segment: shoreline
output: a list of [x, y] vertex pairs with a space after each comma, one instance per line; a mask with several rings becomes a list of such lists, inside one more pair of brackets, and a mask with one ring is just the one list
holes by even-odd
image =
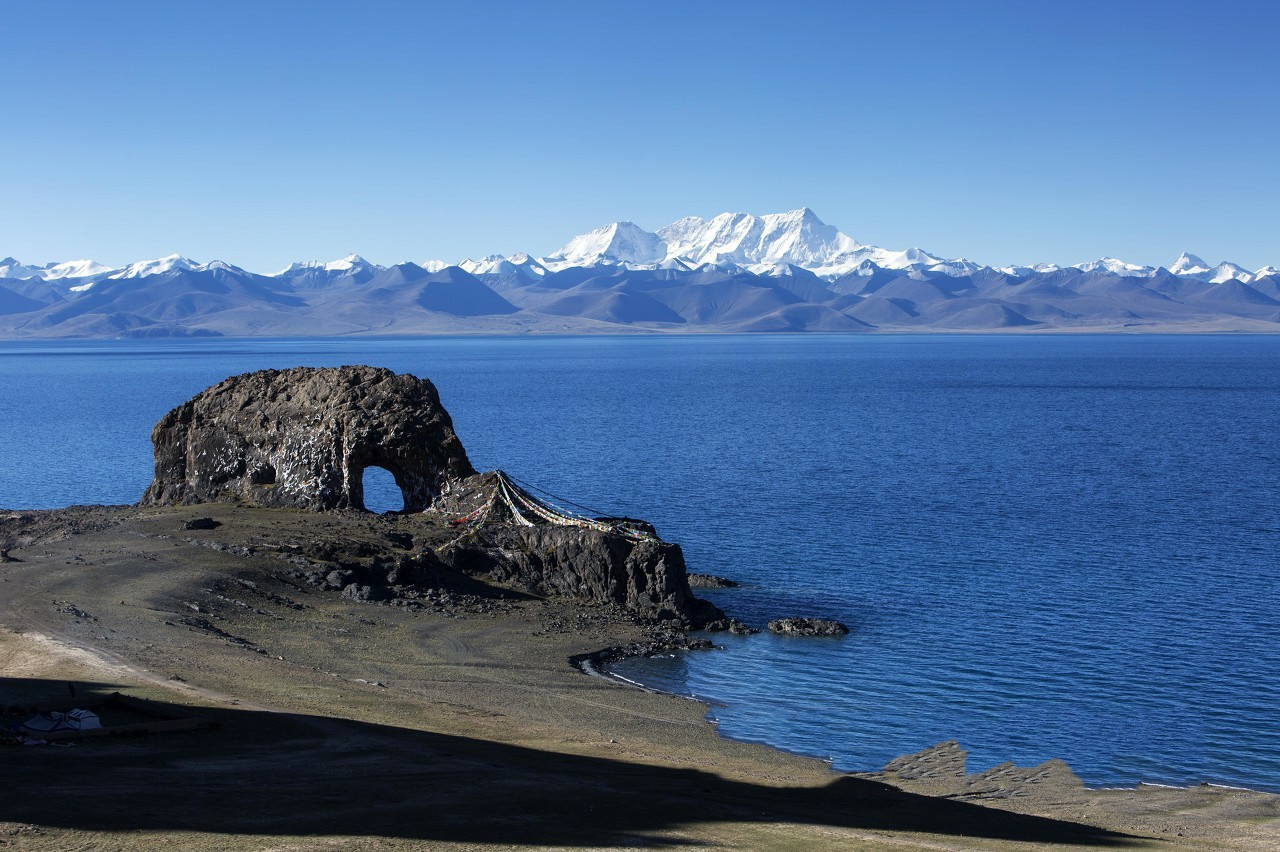
[[[84, 696], [122, 688], [139, 697], [196, 707], [222, 724], [218, 731], [114, 742], [107, 739], [56, 752], [75, 755], [76, 773], [53, 771], [50, 750], [12, 749], [1, 772], [12, 790], [60, 786], [62, 797], [10, 797], [0, 804], [0, 825], [35, 825], [41, 832], [28, 848], [157, 848], [177, 842], [191, 849], [256, 848], [342, 837], [351, 848], [380, 848], [379, 836], [429, 845], [612, 846], [645, 843], [760, 848], [860, 845], [907, 849], [939, 842], [955, 848], [1026, 848], [1026, 844], [1162, 843], [1165, 848], [1270, 848], [1280, 842], [1280, 828], [1257, 820], [1280, 812], [1280, 796], [1222, 789], [1088, 791], [1061, 761], [968, 773], [959, 745], [943, 743], [875, 773], [838, 773], [819, 760], [723, 737], [706, 718], [708, 702], [656, 692], [597, 673], [602, 649], [654, 648], [651, 630], [612, 612], [555, 600], [522, 600], [506, 608], [425, 612], [350, 600], [291, 580], [281, 556], [258, 542], [314, 533], [369, 542], [422, 520], [201, 505], [187, 507], [62, 510], [36, 519], [43, 525], [0, 566], [0, 625], [43, 635], [113, 663], [109, 671], [15, 633], [0, 633], [0, 656], [8, 695], [65, 698], [68, 681]], [[224, 526], [207, 533], [178, 533], [187, 520], [214, 513]], [[152, 803], [143, 811], [126, 803], [139, 794]], [[265, 771], [271, 779], [268, 798], [257, 795]], [[585, 658], [596, 677], [567, 661]], [[192, 772], [205, 793], [192, 799]], [[73, 810], [60, 804], [67, 794], [80, 804]], [[567, 820], [563, 802], [579, 804]]]
[[1038, 329], [1024, 327], [977, 329], [888, 328], [871, 331], [744, 331], [635, 328], [572, 331], [556, 330], [529, 330], [495, 331], [490, 329], [411, 332], [354, 332], [339, 334], [312, 334], [245, 336], [101, 337], [81, 336], [38, 336], [0, 337], [0, 348], [7, 344], [120, 344], [157, 346], [188, 345], [194, 348], [211, 345], [267, 343], [274, 341], [296, 344], [301, 341], [367, 340], [380, 342], [401, 341], [493, 339], [497, 340], [620, 339], [710, 338], [759, 339], [790, 337], [837, 337], [843, 339], [920, 337], [927, 338], [950, 337], [973, 338], [986, 336], [1004, 338], [1076, 337], [1089, 335], [1111, 338], [1164, 336], [1173, 338], [1194, 337], [1250, 337], [1275, 338], [1280, 331], [1263, 328], [1224, 329], [1220, 328], [1120, 327], [1091, 326], [1076, 328], [1057, 327]]
[[[631, 653], [625, 648], [609, 648], [572, 658], [569, 663], [586, 674], [646, 692], [698, 703], [706, 707], [708, 715], [713, 707], [729, 707], [715, 698], [660, 689], [624, 676], [608, 669], [608, 664], [641, 656], [650, 656], [662, 652], [681, 653], [724, 650], [718, 646], [710, 648], [692, 648], [673, 646], [652, 651], [640, 650]], [[1179, 785], [1153, 781], [1139, 780], [1129, 784], [1091, 784], [1081, 778], [1084, 789], [1094, 791], [1134, 791], [1144, 788], [1191, 791], [1200, 788], [1219, 789], [1269, 795], [1280, 795], [1280, 784], [1274, 790], [1263, 786], [1255, 787], [1202, 780]], [[822, 761], [829, 764], [835, 762], [832, 757], [814, 752], [790, 749], [765, 739], [746, 739], [722, 734], [719, 720], [707, 718], [707, 722], [716, 730], [718, 736], [730, 741], [762, 746], [783, 753]], [[880, 772], [881, 768], [834, 770], [860, 776], [871, 776]], [[1049, 756], [1044, 761], [1057, 760], [1070, 767], [1073, 760], [1060, 756]], [[927, 751], [935, 746], [922, 746], [921, 751]], [[1009, 763], [1002, 760], [990, 768]], [[910, 755], [900, 755], [893, 760], [899, 760]]]

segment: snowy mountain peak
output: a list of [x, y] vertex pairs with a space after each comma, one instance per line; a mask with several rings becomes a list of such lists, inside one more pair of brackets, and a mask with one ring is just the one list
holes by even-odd
[[185, 270], [189, 271], [201, 269], [201, 265], [176, 253], [159, 259], [136, 262], [109, 276], [110, 279], [119, 279], [140, 278], [146, 276], [160, 274], [175, 270]]
[[346, 271], [355, 268], [369, 267], [373, 265], [357, 254], [351, 253], [338, 260], [326, 263], [324, 268], [328, 271]]
[[110, 268], [91, 260], [77, 260], [48, 264], [44, 266], [32, 266], [23, 264], [12, 257], [7, 257], [0, 261], [0, 278], [13, 278], [17, 279], [38, 278], [48, 281], [55, 281], [65, 279], [80, 279], [103, 276], [114, 271]]
[[1213, 270], [1210, 279], [1210, 283], [1223, 283], [1230, 280], [1237, 280], [1243, 283], [1249, 283], [1254, 280], [1256, 276], [1238, 265], [1233, 263], [1224, 261]]
[[542, 277], [547, 273], [548, 269], [523, 251], [508, 257], [504, 257], [498, 253], [479, 260], [468, 259], [459, 264], [460, 268], [474, 275], [487, 274], [517, 274], [529, 279]]
[[41, 277], [46, 280], [79, 279], [102, 277], [113, 272], [112, 268], [88, 259], [81, 259], [52, 264], [44, 268]]
[[40, 277], [44, 267], [35, 267], [24, 264], [12, 257], [5, 257], [0, 263], [0, 278], [21, 279]]
[[657, 235], [667, 244], [668, 256], [687, 258], [699, 264], [726, 261], [746, 266], [761, 264], [770, 267], [784, 262], [810, 269], [829, 265], [838, 258], [856, 252], [863, 247], [834, 227], [827, 225], [808, 207], [782, 213], [759, 216], [743, 213], [723, 213], [709, 220], [689, 216], [659, 230]]
[[1111, 257], [1104, 257], [1099, 260], [1078, 264], [1074, 268], [1087, 272], [1102, 271], [1123, 277], [1151, 277], [1156, 271], [1153, 267], [1133, 264]]
[[1173, 264], [1168, 267], [1169, 271], [1176, 275], [1188, 277], [1198, 277], [1211, 271], [1210, 265], [1197, 256], [1184, 251]]
[[629, 221], [618, 221], [574, 238], [556, 252], [543, 259], [543, 265], [553, 270], [575, 266], [612, 265], [624, 264], [646, 265], [659, 263], [667, 257], [667, 244], [656, 234], [646, 231]]
[[315, 260], [296, 262], [277, 273], [276, 277], [290, 277], [310, 273], [327, 273], [339, 276], [363, 270], [374, 270], [378, 268], [357, 254], [352, 253], [338, 260], [323, 262]]

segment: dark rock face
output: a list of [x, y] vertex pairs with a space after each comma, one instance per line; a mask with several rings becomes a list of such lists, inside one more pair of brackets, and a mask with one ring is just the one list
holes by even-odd
[[785, 618], [768, 622], [768, 628], [771, 633], [795, 636], [837, 636], [849, 633], [847, 626], [837, 621], [811, 618]]
[[141, 500], [142, 504], [190, 504], [238, 498], [254, 505], [322, 510], [363, 507], [363, 477], [365, 468], [375, 466], [389, 470], [402, 491], [406, 511], [421, 511], [439, 494], [446, 483], [475, 473], [431, 382], [380, 368], [350, 366], [261, 371], [232, 377], [204, 391], [167, 414], [154, 428], [155, 478]]
[[495, 525], [478, 530], [475, 534], [441, 549], [438, 556], [447, 564], [469, 573], [485, 573], [498, 581], [536, 595], [559, 596], [618, 604], [646, 617], [680, 622], [682, 626], [696, 627], [723, 617], [723, 613], [709, 602], [698, 599], [690, 592], [682, 549], [676, 544], [656, 540], [632, 541], [621, 536], [576, 527]]

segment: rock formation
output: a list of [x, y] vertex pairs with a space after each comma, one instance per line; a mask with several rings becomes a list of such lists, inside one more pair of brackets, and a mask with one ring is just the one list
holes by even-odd
[[570, 597], [617, 604], [646, 617], [678, 621], [684, 626], [697, 627], [724, 616], [712, 603], [694, 597], [689, 587], [682, 550], [678, 545], [656, 539], [633, 541], [621, 536], [583, 528], [546, 525], [526, 527], [509, 524], [488, 524], [439, 551], [441, 561], [467, 573], [483, 573], [504, 584], [538, 595]]
[[847, 626], [837, 621], [813, 618], [785, 618], [769, 621], [768, 628], [771, 633], [783, 635], [798, 636], [837, 636], [846, 635], [849, 631]]
[[[446, 540], [390, 562], [378, 558], [346, 563], [308, 579], [358, 600], [387, 601], [422, 584], [440, 586], [439, 570], [459, 577], [484, 575], [508, 587], [540, 596], [564, 597], [624, 607], [641, 616], [696, 627], [724, 616], [715, 606], [692, 596], [680, 546], [662, 541], [645, 522], [617, 518], [593, 520], [530, 511], [529, 519], [499, 506], [499, 490], [514, 488], [519, 499], [533, 501], [500, 471], [476, 475], [431, 382], [365, 366], [321, 369], [268, 370], [229, 378], [168, 413], [154, 428], [155, 476], [141, 503], [166, 505], [238, 500], [257, 506], [326, 510], [363, 508], [362, 477], [365, 467], [378, 466], [391, 472], [403, 493], [406, 513], [431, 512], [421, 520], [442, 532]], [[193, 521], [186, 529], [210, 527]]]
[[263, 371], [232, 377], [204, 391], [167, 414], [154, 428], [155, 478], [141, 500], [145, 504], [190, 504], [238, 498], [254, 505], [322, 510], [363, 507], [363, 476], [365, 468], [376, 465], [390, 471], [402, 492], [406, 511], [422, 511], [449, 482], [475, 473], [431, 382], [378, 367], [350, 366]]

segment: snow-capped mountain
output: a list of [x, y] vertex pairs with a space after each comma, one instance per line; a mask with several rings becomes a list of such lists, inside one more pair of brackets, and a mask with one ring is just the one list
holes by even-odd
[[1172, 274], [1182, 277], [1197, 278], [1208, 277], [1211, 273], [1210, 265], [1197, 256], [1184, 251], [1168, 268]]
[[116, 270], [91, 260], [77, 260], [48, 264], [44, 266], [27, 266], [10, 257], [0, 260], [0, 278], [22, 279], [37, 278], [48, 281], [56, 281], [64, 279], [81, 279], [95, 277], [104, 277]]
[[466, 259], [457, 266], [474, 275], [490, 274], [495, 275], [516, 274], [532, 280], [546, 276], [548, 268], [523, 251], [509, 257], [496, 254], [478, 260]]
[[364, 269], [375, 269], [380, 268], [375, 266], [356, 254], [349, 254], [338, 260], [323, 262], [314, 260], [310, 261], [296, 262], [277, 273], [275, 277], [290, 277], [317, 272], [347, 274]]
[[18, 280], [39, 277], [43, 267], [36, 267], [25, 265], [10, 256], [0, 260], [0, 278], [16, 279]]
[[742, 213], [725, 213], [708, 220], [688, 216], [659, 230], [656, 234], [666, 243], [668, 256], [687, 258], [698, 264], [726, 260], [742, 265], [789, 263], [813, 271], [839, 263], [863, 249], [861, 245], [832, 226], [826, 225], [808, 207], [784, 213], [759, 216]]
[[177, 254], [173, 254], [157, 259], [136, 262], [108, 276], [111, 279], [122, 279], [137, 278], [164, 273], [176, 269], [192, 271], [201, 269], [202, 265]]
[[610, 224], [574, 238], [556, 252], [541, 259], [542, 266], [554, 271], [572, 267], [602, 266], [607, 265], [654, 266], [666, 259], [670, 254], [666, 242], [656, 234], [646, 231], [628, 220]]
[[708, 219], [685, 217], [652, 233], [631, 222], [616, 222], [575, 238], [547, 257], [493, 255], [452, 264], [441, 260], [380, 266], [354, 254], [332, 261], [299, 261], [272, 275], [253, 274], [222, 260], [202, 264], [177, 254], [113, 269], [87, 260], [29, 266], [9, 257], [0, 262], [0, 337], [72, 337], [487, 332], [609, 333], [627, 327], [649, 331], [786, 332], [1089, 330], [1118, 331], [1280, 331], [1280, 271], [1267, 266], [1252, 273], [1231, 262], [1213, 264], [1186, 252], [1165, 268], [1105, 257], [1066, 268], [1051, 264], [985, 267], [963, 258], [948, 259], [917, 248], [893, 250], [861, 243], [804, 209], [776, 214], [725, 213]]
[[829, 279], [868, 270], [867, 261], [879, 268], [963, 276], [982, 267], [965, 259], [947, 260], [916, 248], [896, 252], [862, 244], [820, 220], [811, 209], [802, 208], [791, 212], [758, 216], [744, 213], [724, 213], [707, 220], [697, 217], [686, 217], [651, 233], [630, 222], [617, 222], [575, 238], [541, 262], [553, 272], [567, 267], [620, 265], [630, 268], [693, 268], [742, 269], [764, 275], [789, 264]]
[[[963, 258], [947, 259], [918, 248], [894, 250], [863, 244], [820, 219], [811, 209], [804, 208], [776, 214], [723, 213], [708, 219], [689, 216], [651, 232], [630, 221], [618, 221], [575, 237], [551, 254], [538, 258], [522, 252], [509, 256], [495, 255], [453, 263], [435, 259], [415, 265], [430, 274], [457, 267], [472, 275], [486, 277], [504, 291], [556, 275], [566, 269], [604, 267], [613, 272], [655, 270], [677, 275], [694, 272], [736, 274], [744, 272], [775, 279], [815, 276], [830, 284], [843, 280], [842, 291], [889, 273], [924, 282], [939, 276], [962, 279], [986, 269], [1020, 279], [1064, 271], [1056, 264], [1012, 265], [989, 268]], [[48, 283], [55, 293], [74, 298], [103, 280], [146, 279], [176, 271], [232, 271], [249, 274], [219, 260], [205, 265], [177, 254], [114, 268], [87, 259], [33, 266], [9, 257], [0, 260], [0, 279]], [[1262, 282], [1266, 291], [1280, 293], [1280, 271], [1270, 265], [1253, 272], [1226, 261], [1214, 265], [1186, 251], [1167, 267], [1135, 264], [1109, 256], [1065, 268], [1086, 274], [1158, 281], [1166, 275], [1207, 284]], [[337, 260], [296, 262], [270, 276], [285, 286], [304, 290], [323, 289], [340, 282], [362, 284], [393, 268], [376, 265], [353, 253]]]
[[1122, 277], [1151, 277], [1158, 270], [1149, 266], [1132, 264], [1110, 257], [1104, 257], [1098, 260], [1079, 264], [1072, 267], [1086, 272], [1103, 271]]

